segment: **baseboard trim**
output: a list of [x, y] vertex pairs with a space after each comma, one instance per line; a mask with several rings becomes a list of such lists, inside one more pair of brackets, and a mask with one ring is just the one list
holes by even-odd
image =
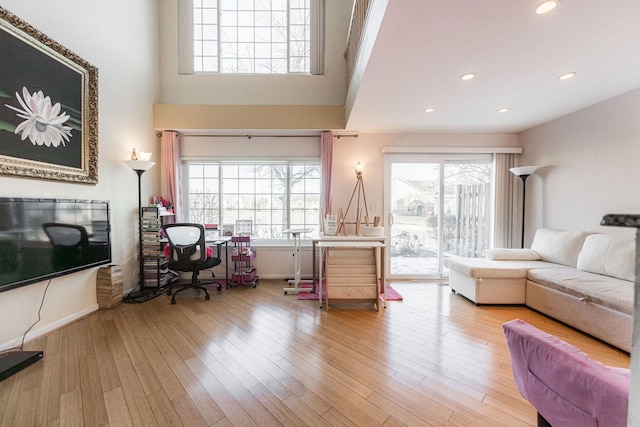
[[[91, 305], [80, 311], [72, 314], [56, 321], [45, 325], [39, 328], [37, 324], [35, 326], [27, 335], [24, 342], [28, 342], [47, 333], [60, 328], [92, 313], [99, 310], [98, 303]], [[22, 335], [20, 337], [0, 345], [0, 351], [18, 347], [22, 341]]]

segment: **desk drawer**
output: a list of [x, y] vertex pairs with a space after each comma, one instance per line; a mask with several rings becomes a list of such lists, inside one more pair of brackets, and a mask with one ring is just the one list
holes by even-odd
[[377, 299], [377, 286], [368, 285], [366, 286], [331, 286], [327, 288], [328, 296], [329, 300], [334, 299]]

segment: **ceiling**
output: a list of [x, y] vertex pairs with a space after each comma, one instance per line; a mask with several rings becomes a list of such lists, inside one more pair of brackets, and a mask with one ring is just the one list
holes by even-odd
[[[386, 10], [358, 91], [347, 119], [347, 129], [367, 133], [384, 133], [519, 132], [640, 87], [640, 0], [562, 0], [556, 9], [545, 15], [536, 15], [533, 10], [540, 0], [389, 0]], [[578, 73], [573, 79], [561, 81], [557, 76], [570, 71]], [[460, 77], [467, 72], [477, 73], [474, 79], [464, 82]], [[510, 109], [505, 114], [496, 111], [504, 106]], [[436, 109], [431, 113], [424, 113], [427, 106]]]

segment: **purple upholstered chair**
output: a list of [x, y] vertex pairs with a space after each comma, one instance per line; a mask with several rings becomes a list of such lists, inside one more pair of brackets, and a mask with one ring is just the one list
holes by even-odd
[[558, 338], [538, 329], [519, 319], [506, 322], [503, 327], [510, 353], [514, 379], [519, 391], [538, 411], [538, 426], [571, 427], [626, 426], [628, 402], [630, 369], [610, 367], [592, 359], [585, 353]]

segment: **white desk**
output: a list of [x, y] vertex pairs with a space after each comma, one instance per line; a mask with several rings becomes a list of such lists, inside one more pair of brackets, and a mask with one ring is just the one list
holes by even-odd
[[[363, 240], [356, 237], [351, 239], [329, 240], [318, 241], [316, 245], [319, 249], [318, 254], [319, 278], [318, 282], [319, 290], [318, 294], [319, 298], [320, 307], [323, 307], [322, 293], [323, 287], [322, 271], [323, 267], [323, 250], [331, 248], [372, 248], [376, 249], [375, 271], [377, 288], [375, 298], [357, 299], [345, 301], [342, 302], [371, 302], [376, 304], [376, 309], [379, 310], [381, 302], [386, 309], [385, 290], [386, 292], [386, 279], [384, 261], [385, 263], [385, 253], [386, 243], [380, 242], [380, 238]], [[329, 310], [329, 289], [326, 288], [324, 304], [325, 310]], [[329, 287], [329, 282], [326, 286]]]
[[341, 235], [322, 235], [312, 239], [312, 264], [313, 262], [312, 276], [314, 283], [314, 287], [318, 277], [317, 273], [318, 273], [316, 253], [316, 247], [319, 242], [338, 242], [343, 241], [351, 242], [355, 241], [370, 242], [379, 242], [385, 244], [386, 242], [386, 236], [379, 236], [375, 237], [351, 235], [347, 236]]
[[[284, 233], [291, 234], [294, 240], [294, 279], [287, 282], [294, 287], [286, 287], [283, 289], [285, 295], [290, 294], [297, 294], [301, 292], [310, 292], [313, 290], [313, 281], [304, 281], [301, 279], [302, 261], [300, 252], [301, 248], [301, 234], [312, 232], [313, 228], [292, 228], [284, 231]], [[298, 286], [302, 283], [307, 283], [312, 284], [312, 286], [308, 288], [301, 288]]]

